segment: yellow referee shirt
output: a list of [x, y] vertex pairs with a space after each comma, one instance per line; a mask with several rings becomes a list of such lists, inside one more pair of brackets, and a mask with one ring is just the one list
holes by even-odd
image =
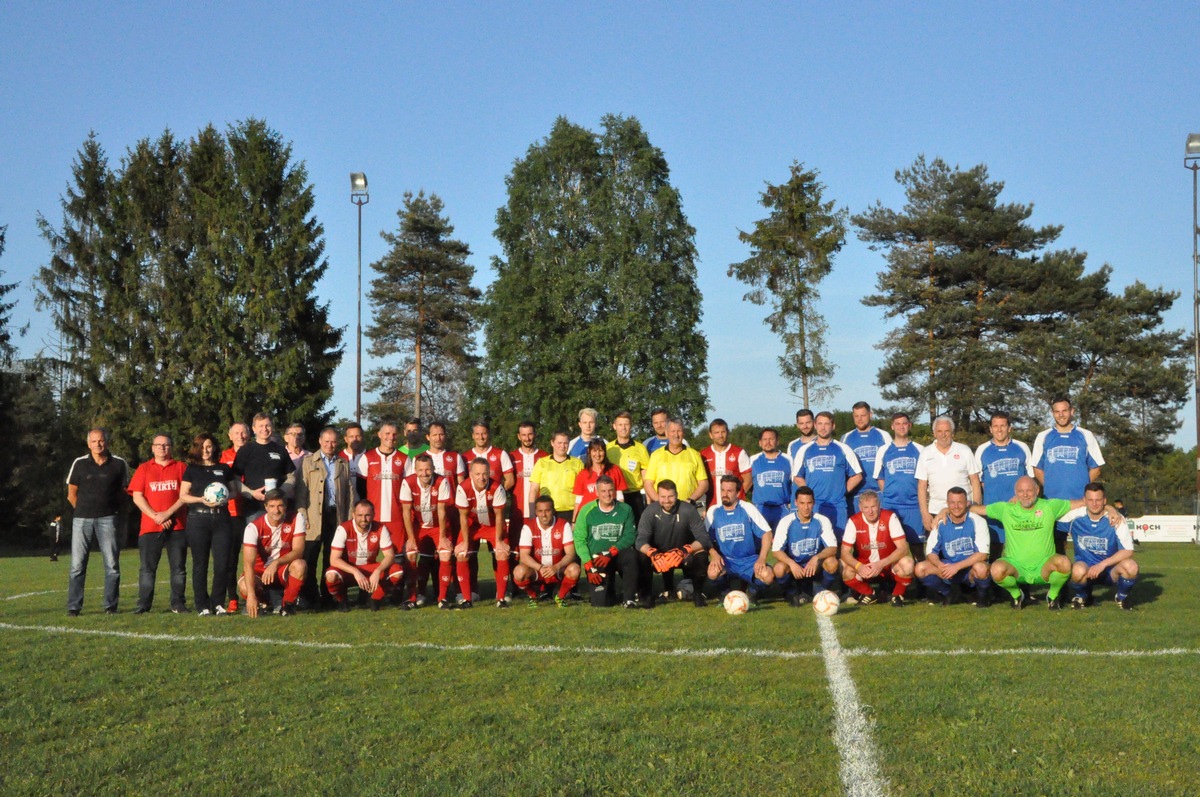
[[554, 501], [555, 511], [573, 512], [575, 506], [574, 485], [577, 474], [583, 470], [583, 461], [569, 456], [564, 462], [557, 462], [552, 455], [538, 459], [528, 480], [539, 485], [541, 495], [549, 495]]
[[701, 455], [693, 449], [686, 447], [676, 454], [671, 453], [667, 446], [658, 449], [650, 456], [645, 478], [656, 485], [663, 480], [670, 480], [675, 483], [679, 501], [687, 501], [701, 481], [709, 478]]
[[625, 479], [630, 492], [638, 492], [642, 490], [643, 483], [642, 472], [649, 464], [650, 454], [642, 443], [633, 440], [628, 448], [623, 448], [615, 442], [609, 442], [606, 449], [608, 462], [619, 467]]

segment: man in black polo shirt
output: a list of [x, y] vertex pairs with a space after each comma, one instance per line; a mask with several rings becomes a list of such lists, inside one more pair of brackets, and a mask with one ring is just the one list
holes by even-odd
[[705, 582], [709, 560], [708, 551], [713, 545], [703, 517], [692, 503], [679, 501], [676, 485], [670, 479], [664, 479], [656, 484], [657, 498], [641, 516], [638, 525], [635, 547], [639, 552], [640, 591], [645, 602], [649, 603], [653, 575], [656, 571], [663, 575], [665, 591], [661, 597], [669, 600], [672, 596], [674, 568], [681, 568], [685, 577], [692, 580], [694, 605], [701, 608], [707, 604], [702, 589]]
[[266, 492], [272, 489], [281, 489], [291, 498], [294, 489], [295, 473], [294, 464], [286, 448], [281, 444], [272, 440], [273, 424], [271, 417], [264, 413], [257, 413], [252, 420], [252, 430], [255, 438], [238, 450], [233, 463], [233, 472], [242, 479], [246, 489], [242, 496], [247, 520], [255, 519], [264, 513], [263, 498]]
[[85, 580], [91, 542], [96, 539], [105, 563], [104, 609], [107, 614], [116, 614], [120, 581], [119, 558], [120, 547], [116, 535], [116, 517], [124, 499], [126, 486], [130, 479], [127, 463], [108, 451], [108, 432], [100, 427], [88, 431], [87, 442], [90, 453], [74, 461], [67, 477], [68, 501], [74, 508], [72, 528], [72, 561], [69, 573], [67, 608], [69, 616], [78, 616], [82, 610]]

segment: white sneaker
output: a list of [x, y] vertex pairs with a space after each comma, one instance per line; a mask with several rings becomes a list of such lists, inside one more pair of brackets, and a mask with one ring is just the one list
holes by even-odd
[[426, 596], [422, 594], [417, 599], [415, 603], [418, 608], [423, 607], [427, 605], [427, 601]]
[[217, 616], [226, 615], [227, 611], [224, 605], [217, 605], [213, 611], [213, 614]]
[[198, 612], [198, 616], [211, 616], [211, 613], [209, 609], [205, 608], [206, 609], [202, 609]]

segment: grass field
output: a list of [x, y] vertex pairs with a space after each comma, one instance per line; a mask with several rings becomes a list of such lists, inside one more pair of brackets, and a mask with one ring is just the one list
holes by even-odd
[[822, 631], [812, 611], [770, 601], [741, 618], [677, 603], [646, 611], [517, 605], [509, 610], [326, 613], [285, 618], [176, 616], [165, 611], [167, 585], [160, 584], [155, 613], [132, 616], [138, 554], [123, 555], [122, 614], [100, 613], [101, 560], [93, 554], [83, 617], [65, 617], [66, 559], [0, 558], [0, 636], [5, 654], [0, 686], [0, 794], [654, 795], [667, 794], [1191, 795], [1200, 790], [1200, 702], [1194, 676], [1200, 663], [1200, 547], [1149, 543], [1138, 550], [1143, 576], [1134, 594], [1138, 611], [1119, 612], [1102, 589], [1087, 611], [926, 606], [846, 608]]

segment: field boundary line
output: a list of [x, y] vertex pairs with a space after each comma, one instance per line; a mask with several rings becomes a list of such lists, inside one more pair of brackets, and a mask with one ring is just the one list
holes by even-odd
[[1095, 650], [1079, 648], [1053, 647], [1022, 647], [1016, 648], [978, 649], [970, 648], [938, 649], [883, 649], [861, 648], [845, 649], [844, 654], [849, 657], [883, 657], [896, 656], [919, 657], [942, 656], [960, 657], [967, 656], [1033, 656], [1056, 655], [1062, 656], [1132, 658], [1189, 655], [1200, 655], [1200, 648], [1171, 647], [1146, 650], [1130, 649], [1108, 650]]
[[887, 781], [879, 770], [878, 758], [871, 732], [871, 723], [862, 709], [856, 687], [849, 671], [848, 659], [840, 644], [832, 621], [826, 616], [817, 616], [829, 688], [834, 703], [835, 715], [834, 741], [840, 757], [840, 775], [846, 794], [852, 797], [882, 797], [887, 794]]

